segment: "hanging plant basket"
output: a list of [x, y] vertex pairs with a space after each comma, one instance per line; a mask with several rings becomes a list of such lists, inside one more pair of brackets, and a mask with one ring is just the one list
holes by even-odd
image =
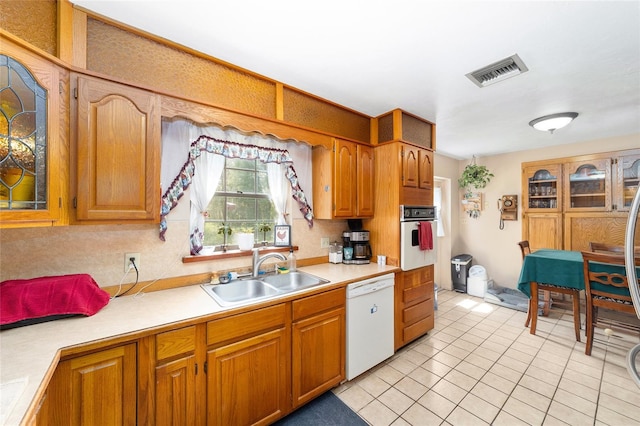
[[458, 181], [459, 186], [465, 191], [462, 201], [464, 211], [472, 218], [476, 218], [479, 217], [482, 206], [482, 194], [479, 192], [474, 192], [474, 190], [485, 188], [494, 175], [490, 173], [486, 166], [476, 164], [475, 157], [473, 157], [471, 164], [467, 165]]
[[494, 175], [490, 173], [486, 166], [475, 164], [475, 156], [471, 164], [467, 165], [458, 181], [459, 186], [464, 189], [467, 194], [473, 193], [472, 189], [481, 189], [486, 187], [486, 186]]

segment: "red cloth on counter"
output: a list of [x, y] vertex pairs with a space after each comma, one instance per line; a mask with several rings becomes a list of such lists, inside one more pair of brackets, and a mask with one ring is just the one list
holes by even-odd
[[72, 274], [74, 275], [53, 276], [30, 279], [11, 280], [0, 282], [0, 325], [6, 325], [34, 319], [30, 323], [42, 322], [63, 316], [78, 315], [92, 316], [109, 303], [110, 297], [108, 293], [100, 288], [91, 276], [87, 274]]
[[419, 222], [418, 227], [418, 232], [419, 246], [420, 250], [433, 250], [433, 236], [432, 231], [431, 222], [425, 221], [427, 222]]

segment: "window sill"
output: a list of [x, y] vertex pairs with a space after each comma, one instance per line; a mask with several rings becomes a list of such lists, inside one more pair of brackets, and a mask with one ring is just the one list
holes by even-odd
[[[191, 263], [218, 260], [230, 258], [245, 257], [251, 257], [253, 250], [243, 250], [243, 251], [235, 249], [236, 250], [228, 250], [225, 252], [215, 252], [204, 255], [192, 255], [182, 257], [182, 263]], [[259, 249], [261, 254], [280, 252], [289, 252], [290, 247], [288, 246], [283, 247], [269, 246], [259, 247]], [[298, 246], [293, 246], [294, 250], [298, 251]]]

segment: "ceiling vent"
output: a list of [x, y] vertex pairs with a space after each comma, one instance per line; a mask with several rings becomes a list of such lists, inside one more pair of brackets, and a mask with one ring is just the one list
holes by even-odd
[[481, 88], [521, 74], [529, 70], [517, 54], [514, 55], [472, 72], [465, 75], [475, 84]]

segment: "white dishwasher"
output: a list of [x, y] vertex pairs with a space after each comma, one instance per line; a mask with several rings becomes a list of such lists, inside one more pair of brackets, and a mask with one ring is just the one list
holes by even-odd
[[346, 304], [346, 379], [350, 380], [354, 378], [390, 357], [394, 354], [394, 274], [392, 273], [347, 285], [346, 295], [347, 299]]

